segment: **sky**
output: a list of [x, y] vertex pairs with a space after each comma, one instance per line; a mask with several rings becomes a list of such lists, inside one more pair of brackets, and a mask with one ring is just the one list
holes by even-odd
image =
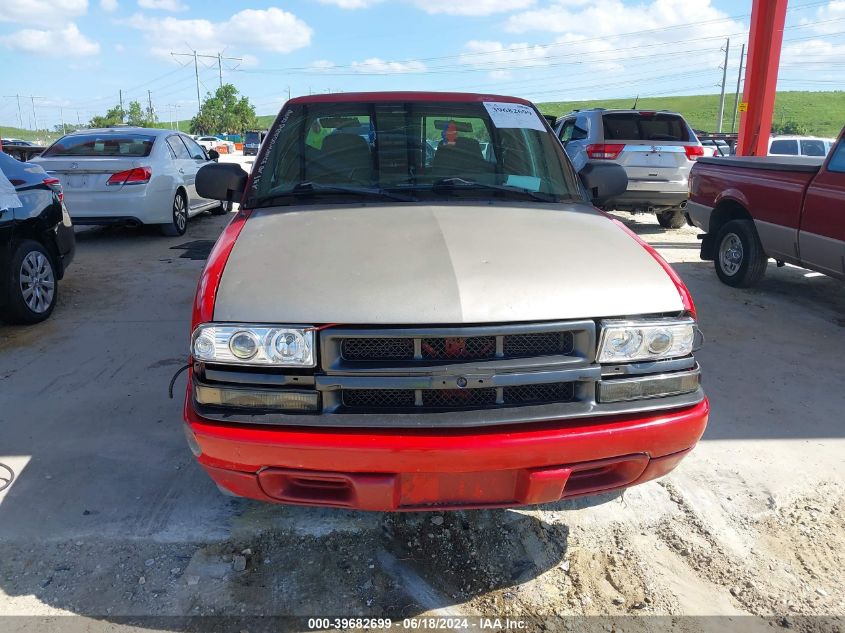
[[[735, 91], [741, 46], [747, 39], [752, 0], [300, 0], [281, 3], [247, 0], [0, 0], [0, 125], [46, 126], [87, 120], [117, 104], [122, 90], [125, 106], [131, 99], [152, 104], [160, 120], [191, 118], [198, 109], [193, 50], [198, 53], [199, 86], [202, 97], [223, 82], [234, 84], [255, 105], [258, 114], [276, 114], [288, 96], [322, 92], [384, 90], [453, 90], [518, 95], [538, 102], [553, 101], [719, 93], [726, 37], [730, 37], [726, 92]], [[790, 0], [779, 79], [779, 90], [845, 90], [845, 0]]]

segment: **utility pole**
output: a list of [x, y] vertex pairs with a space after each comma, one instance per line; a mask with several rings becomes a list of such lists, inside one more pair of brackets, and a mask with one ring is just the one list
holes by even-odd
[[215, 55], [210, 55], [198, 54], [196, 50], [194, 50], [190, 53], [177, 53], [171, 52], [172, 57], [176, 57], [183, 56], [192, 57], [194, 61], [198, 108], [198, 112], [201, 107], [201, 102], [198, 72], [198, 58], [217, 59], [220, 86], [223, 87], [222, 72], [222, 60], [229, 60], [241, 62], [243, 58], [224, 57], [220, 51]]
[[723, 67], [723, 75], [721, 85], [721, 92], [717, 128], [717, 132], [722, 133], [724, 109], [727, 68], [730, 42], [730, 38], [726, 38], [725, 55], [725, 59]]
[[736, 93], [735, 98], [735, 104], [732, 122], [731, 131], [732, 133], [736, 131], [736, 123], [740, 93], [740, 87], [743, 69], [743, 65], [745, 53], [745, 43], [742, 44], [741, 52], [738, 76], [737, 77]]
[[151, 92], [152, 91], [148, 90], [148, 121], [152, 122], [153, 118], [154, 113], [151, 98]]
[[[178, 111], [179, 105], [175, 103], [167, 104], [170, 113], [171, 125], [171, 129], [178, 130]], [[174, 110], [176, 115], [174, 119]]]
[[62, 128], [62, 133], [66, 135], [66, 131], [65, 124], [63, 114], [63, 107], [60, 106], [60, 117]]
[[79, 110], [76, 110], [77, 118], [79, 127], [81, 128], [81, 119], [79, 114]]
[[121, 123], [125, 122], [124, 121], [124, 110], [123, 106], [122, 89], [120, 89], [119, 92], [119, 102], [121, 114]]
[[36, 113], [35, 109], [34, 100], [36, 98], [43, 98], [41, 97], [35, 97], [31, 95], [30, 96], [32, 103], [32, 108], [34, 124], [34, 128], [37, 133], [38, 129], [38, 125]]
[[[218, 64], [219, 79], [220, 87], [224, 86], [223, 85], [222, 72], [222, 60], [228, 60], [233, 61], [242, 62], [243, 58], [225, 57], [222, 56], [222, 52], [218, 52], [217, 56]], [[205, 57], [211, 57], [209, 56], [202, 56]]]
[[19, 119], [19, 124], [21, 129], [23, 128], [23, 124], [22, 117], [20, 101], [20, 94], [16, 95]]

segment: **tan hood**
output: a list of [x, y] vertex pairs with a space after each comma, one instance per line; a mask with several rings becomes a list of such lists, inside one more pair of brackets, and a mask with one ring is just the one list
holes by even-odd
[[338, 205], [256, 210], [246, 223], [229, 258], [219, 286], [214, 315], [215, 321], [305, 324], [340, 323], [359, 324], [466, 324], [588, 318], [683, 311], [680, 295], [665, 271], [648, 252], [601, 214], [582, 204], [456, 203], [439, 205], [409, 204]]

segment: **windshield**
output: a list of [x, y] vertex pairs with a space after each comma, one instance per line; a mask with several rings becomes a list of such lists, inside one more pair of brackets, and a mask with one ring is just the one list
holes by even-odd
[[296, 104], [285, 110], [264, 143], [269, 146], [260, 165], [256, 166], [247, 204], [252, 207], [282, 204], [305, 201], [318, 197], [352, 195], [406, 196], [410, 201], [464, 197], [491, 199], [506, 196], [547, 201], [580, 197], [573, 173], [566, 163], [561, 148], [534, 109], [518, 104], [488, 102], [462, 103], [413, 102], [394, 104], [370, 103]]
[[258, 132], [248, 132], [245, 134], [244, 143], [255, 144], [259, 143], [260, 137]]
[[120, 157], [145, 157], [149, 155], [155, 140], [155, 136], [142, 134], [76, 134], [66, 136], [58, 140], [41, 155], [45, 157], [77, 156], [104, 157], [115, 156]]

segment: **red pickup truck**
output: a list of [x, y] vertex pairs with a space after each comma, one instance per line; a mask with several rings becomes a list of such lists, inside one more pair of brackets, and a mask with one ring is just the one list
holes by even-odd
[[690, 191], [687, 212], [693, 224], [706, 232], [702, 237], [701, 259], [714, 261], [717, 275], [726, 284], [737, 287], [749, 287], [758, 282], [765, 272], [769, 257], [775, 259], [780, 267], [786, 262], [814, 270], [839, 279], [845, 279], [845, 139], [844, 128], [837, 142], [826, 158], [772, 156], [768, 157], [744, 157], [700, 158], [692, 169], [689, 181]]

